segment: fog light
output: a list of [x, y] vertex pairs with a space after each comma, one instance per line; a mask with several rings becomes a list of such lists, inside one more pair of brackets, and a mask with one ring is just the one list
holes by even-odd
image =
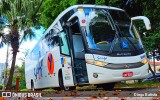
[[98, 74], [97, 73], [93, 73], [93, 77], [96, 78], [98, 78]]

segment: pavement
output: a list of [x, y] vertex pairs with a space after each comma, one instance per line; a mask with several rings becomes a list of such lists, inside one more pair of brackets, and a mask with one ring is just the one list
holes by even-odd
[[[160, 87], [155, 87], [157, 88], [115, 88], [114, 90], [110, 91], [99, 90], [83, 91], [75, 91], [77, 90], [71, 91], [59, 91], [41, 92], [34, 92], [37, 93], [41, 93], [41, 97], [40, 95], [32, 95], [32, 97], [23, 97], [22, 95], [18, 95], [21, 97], [16, 97], [16, 95], [12, 93], [12, 96], [10, 97], [4, 98], [0, 98], [0, 100], [160, 100]], [[23, 93], [25, 93], [24, 91]]]

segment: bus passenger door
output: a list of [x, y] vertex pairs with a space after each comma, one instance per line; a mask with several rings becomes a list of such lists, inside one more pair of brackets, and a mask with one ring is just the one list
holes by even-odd
[[69, 44], [70, 44], [71, 57], [72, 65], [73, 75], [75, 82], [75, 84], [80, 84], [78, 85], [84, 84], [88, 84], [88, 76], [86, 66], [85, 58], [84, 43], [82, 35], [80, 28], [80, 26], [79, 22], [78, 17], [75, 17], [68, 22], [67, 23], [65, 29], [67, 33], [68, 38], [70, 42]]
[[60, 34], [60, 48], [61, 58], [62, 72], [63, 82], [64, 86], [74, 86], [73, 78], [72, 71], [71, 62], [71, 58], [69, 49], [67, 37], [65, 32], [62, 31]]

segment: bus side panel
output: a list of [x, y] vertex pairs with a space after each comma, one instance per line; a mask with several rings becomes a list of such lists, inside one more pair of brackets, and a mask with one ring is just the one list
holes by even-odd
[[35, 81], [34, 80], [33, 78], [35, 77], [34, 74], [34, 67], [35, 67], [37, 62], [33, 60], [30, 58], [32, 56], [28, 57], [25, 59], [25, 73], [26, 87], [27, 89], [31, 89], [31, 80]]
[[65, 64], [63, 66], [65, 67], [62, 67], [63, 80], [64, 86], [74, 86], [73, 77], [72, 69], [71, 62], [71, 57], [66, 57], [68, 56], [60, 58], [62, 59], [62, 62], [60, 63]]
[[[31, 80], [33, 80], [35, 90], [36, 89], [51, 87], [59, 87], [58, 74], [60, 68], [62, 68], [60, 54], [59, 46], [55, 46], [51, 51], [46, 52], [46, 54], [38, 60], [31, 59], [31, 56], [33, 56], [33, 55], [29, 55], [26, 59], [25, 64], [25, 71], [26, 83], [26, 87], [29, 89], [31, 89]], [[48, 61], [48, 54], [51, 53], [54, 60], [54, 69], [53, 73], [49, 73], [49, 70], [47, 65]], [[38, 55], [34, 55], [35, 58], [35, 56], [40, 56]]]
[[[59, 46], [54, 47], [50, 52], [49, 50], [48, 54], [47, 52], [43, 59], [42, 75], [42, 77], [40, 81], [41, 82], [35, 82], [37, 83], [35, 87], [37, 88], [41, 88], [54, 87], [59, 87], [58, 74], [58, 72], [61, 67], [61, 63]], [[52, 66], [53, 68], [53, 73], [50, 73], [49, 69], [50, 71], [50, 69], [47, 64], [49, 62], [48, 59], [48, 55], [51, 54], [52, 54], [53, 62], [54, 60], [54, 65]]]

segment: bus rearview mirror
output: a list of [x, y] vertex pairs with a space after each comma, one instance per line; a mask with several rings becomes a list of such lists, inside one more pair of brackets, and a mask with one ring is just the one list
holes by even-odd
[[132, 22], [138, 20], [143, 20], [144, 23], [147, 30], [151, 30], [151, 26], [150, 21], [147, 17], [143, 16], [135, 16], [137, 17], [132, 17], [131, 20]]

